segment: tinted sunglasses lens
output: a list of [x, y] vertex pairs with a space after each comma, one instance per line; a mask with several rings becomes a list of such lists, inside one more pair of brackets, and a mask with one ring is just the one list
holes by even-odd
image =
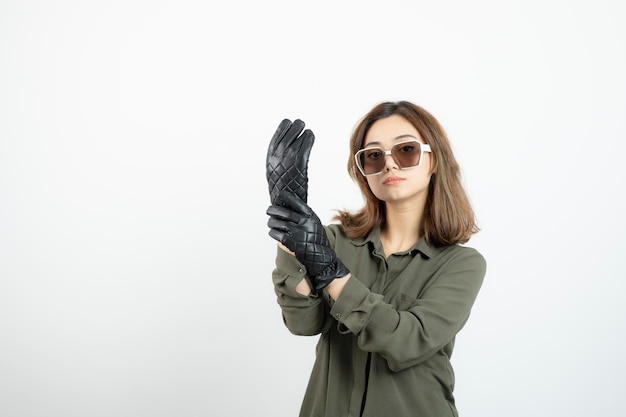
[[370, 175], [378, 173], [383, 171], [385, 163], [385, 153], [382, 149], [378, 148], [368, 148], [360, 151], [358, 160], [360, 164], [362, 170], [366, 175]]
[[[408, 142], [402, 143], [395, 145], [392, 149], [392, 154], [397, 163], [400, 165], [400, 168], [408, 168], [413, 167], [418, 165], [420, 161], [421, 151], [419, 142], [414, 141], [412, 142]], [[384, 161], [383, 164], [384, 167]]]

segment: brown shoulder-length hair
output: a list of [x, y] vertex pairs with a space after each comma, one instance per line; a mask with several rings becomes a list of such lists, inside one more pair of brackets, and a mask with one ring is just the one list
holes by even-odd
[[350, 154], [347, 167], [351, 178], [358, 184], [365, 199], [365, 207], [353, 213], [339, 210], [334, 219], [340, 221], [347, 236], [353, 239], [366, 237], [373, 229], [385, 223], [385, 203], [377, 198], [370, 189], [366, 179], [357, 168], [353, 155], [362, 148], [366, 134], [376, 121], [393, 115], [400, 115], [415, 127], [424, 141], [429, 144], [432, 150], [431, 157], [431, 176], [425, 210], [423, 216], [420, 234], [424, 236], [428, 244], [437, 247], [467, 242], [473, 234], [480, 230], [476, 223], [474, 213], [461, 181], [460, 167], [454, 156], [446, 133], [435, 117], [421, 107], [407, 101], [380, 103], [370, 110], [356, 125], [350, 138]]

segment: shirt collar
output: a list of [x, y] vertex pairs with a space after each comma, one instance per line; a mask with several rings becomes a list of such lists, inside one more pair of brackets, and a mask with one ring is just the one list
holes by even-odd
[[[363, 246], [369, 243], [373, 245], [375, 249], [380, 249], [382, 252], [382, 244], [380, 238], [380, 225], [371, 231], [366, 237], [362, 238], [358, 238], [351, 241], [353, 245], [358, 246]], [[428, 258], [432, 257], [433, 253], [433, 248], [429, 246], [424, 237], [422, 235], [418, 240], [410, 249], [404, 253], [410, 253], [414, 251], [418, 251], [424, 255]]]

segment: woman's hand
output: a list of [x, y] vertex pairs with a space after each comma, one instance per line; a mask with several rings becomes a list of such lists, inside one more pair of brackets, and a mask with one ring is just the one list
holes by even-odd
[[276, 204], [269, 207], [266, 213], [271, 216], [267, 224], [270, 228], [270, 236], [277, 240], [294, 253], [299, 262], [303, 264], [307, 270], [307, 274], [313, 286], [313, 291], [317, 293], [337, 278], [345, 277], [350, 272], [338, 257], [328, 241], [325, 230], [318, 217], [309, 206], [294, 193], [288, 190], [282, 190], [276, 200]]
[[266, 159], [266, 176], [268, 183], [271, 203], [275, 205], [279, 192], [284, 189], [294, 192], [299, 198], [306, 202], [308, 191], [308, 178], [307, 174], [309, 157], [314, 141], [314, 133], [308, 129], [304, 130], [305, 123], [297, 118], [293, 123], [288, 119], [284, 119], [279, 125], [270, 142]]

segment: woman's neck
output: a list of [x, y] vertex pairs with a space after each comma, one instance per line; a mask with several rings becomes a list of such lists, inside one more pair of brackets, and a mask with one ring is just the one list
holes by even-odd
[[420, 237], [420, 226], [424, 209], [423, 205], [393, 205], [387, 204], [386, 209], [386, 219], [380, 234], [386, 257], [390, 256], [393, 253], [405, 251], [412, 247]]

